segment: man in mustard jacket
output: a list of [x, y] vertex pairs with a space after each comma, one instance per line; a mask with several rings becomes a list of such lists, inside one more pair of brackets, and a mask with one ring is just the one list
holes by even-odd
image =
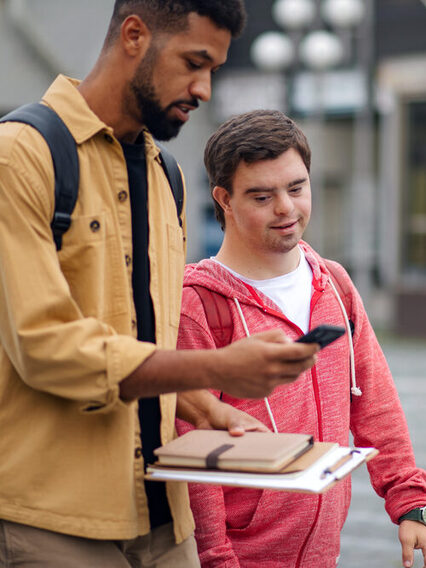
[[190, 391], [209, 387], [252, 398], [265, 396], [278, 384], [289, 382], [314, 363], [315, 346], [288, 343], [282, 332], [268, 332], [217, 351], [175, 351], [185, 253], [185, 218], [179, 226], [174, 201], [153, 136], [164, 141], [176, 135], [200, 102], [210, 99], [211, 74], [225, 62], [231, 38], [241, 32], [245, 18], [243, 0], [117, 0], [107, 36], [98, 61], [82, 83], [59, 75], [42, 100], [60, 115], [77, 143], [80, 171], [79, 193], [70, 228], [65, 234], [61, 251], [56, 250], [50, 226], [54, 208], [54, 174], [49, 148], [39, 133], [28, 125], [9, 122], [0, 125], [0, 566], [96, 568], [147, 566], [186, 568], [199, 565], [192, 533], [194, 528], [185, 485], [144, 483], [144, 463], [153, 459], [153, 448], [173, 438], [177, 391], [179, 395], [177, 414], [199, 427], [225, 428], [236, 434], [257, 426], [231, 408], [211, 400], [210, 394]]

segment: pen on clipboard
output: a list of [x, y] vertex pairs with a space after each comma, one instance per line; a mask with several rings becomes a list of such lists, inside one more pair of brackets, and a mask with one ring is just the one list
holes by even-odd
[[336, 463], [331, 466], [324, 469], [319, 478], [324, 479], [326, 476], [331, 474], [335, 472], [341, 467], [352, 459], [353, 454], [358, 453], [361, 451], [354, 449], [351, 452], [339, 459]]

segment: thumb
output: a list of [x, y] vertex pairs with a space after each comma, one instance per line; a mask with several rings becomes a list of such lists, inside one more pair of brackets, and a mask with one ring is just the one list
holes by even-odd
[[231, 436], [238, 437], [244, 435], [245, 431], [244, 427], [240, 424], [237, 422], [231, 422], [228, 427], [228, 431]]
[[228, 431], [230, 435], [236, 437], [244, 435], [245, 432], [253, 431], [262, 432], [270, 432], [270, 429], [266, 425], [255, 419], [251, 417], [250, 421], [245, 420], [243, 416], [237, 418], [231, 419], [228, 424]]

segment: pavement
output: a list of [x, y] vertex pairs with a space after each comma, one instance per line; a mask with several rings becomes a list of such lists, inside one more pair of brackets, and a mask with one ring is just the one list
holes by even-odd
[[[341, 536], [341, 552], [339, 568], [398, 568], [402, 567], [401, 550], [398, 538], [398, 527], [391, 522], [385, 511], [383, 499], [379, 498], [371, 487], [366, 466], [362, 466], [352, 474], [353, 489], [352, 501], [348, 517]], [[425, 426], [426, 412], [426, 341], [386, 337], [379, 337], [383, 349], [394, 377], [395, 382], [407, 420], [416, 458], [417, 466], [426, 469], [426, 430]], [[414, 568], [423, 568], [421, 552], [415, 551]]]

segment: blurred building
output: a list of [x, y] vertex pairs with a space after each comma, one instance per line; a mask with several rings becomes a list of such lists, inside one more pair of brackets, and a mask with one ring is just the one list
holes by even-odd
[[[294, 117], [308, 135], [314, 152], [313, 161], [314, 222], [307, 237], [321, 253], [342, 262], [355, 279], [375, 323], [404, 333], [426, 335], [426, 7], [421, 0], [364, 0], [368, 6], [368, 21], [342, 36], [348, 51], [342, 65], [321, 75], [321, 98], [319, 114], [317, 77], [302, 66], [295, 65], [286, 73], [260, 71], [254, 65], [250, 56], [252, 45], [257, 36], [266, 30], [281, 30], [272, 17], [273, 0], [246, 0], [249, 18], [244, 36], [232, 44], [228, 65], [216, 76], [212, 102], [195, 112], [177, 140], [168, 143], [185, 170], [189, 194], [188, 205], [189, 261], [215, 253], [221, 241], [221, 232], [215, 221], [203, 165], [203, 146], [218, 124], [232, 114], [255, 108], [279, 108]], [[114, 1], [110, 0], [0, 0], [0, 114], [18, 105], [38, 99], [59, 71], [82, 79], [91, 66], [100, 50]]]

